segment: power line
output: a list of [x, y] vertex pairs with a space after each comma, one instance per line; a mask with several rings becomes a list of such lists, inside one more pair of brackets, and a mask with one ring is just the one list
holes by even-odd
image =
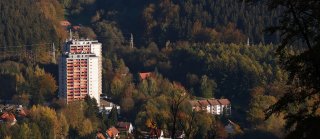
[[43, 43], [35, 44], [31, 44], [17, 45], [13, 46], [15, 45], [9, 46], [4, 46], [0, 47], [0, 49], [14, 48], [19, 48], [23, 47], [30, 46], [45, 45], [52, 44], [52, 42], [48, 43]]
[[[32, 63], [36, 63], [35, 62], [37, 58], [37, 56], [34, 51], [35, 50], [30, 50], [26, 49], [27, 46], [31, 46], [46, 45], [53, 45], [55, 44], [51, 43], [47, 42], [49, 43], [30, 44], [19, 45], [11, 46], [4, 46], [0, 47], [0, 59], [12, 58], [13, 57], [20, 59], [24, 58], [28, 58]], [[54, 53], [55, 48], [53, 46], [53, 50], [51, 49], [45, 51], [50, 52], [50, 54]], [[20, 49], [21, 48], [23, 49]], [[37, 51], [37, 48], [36, 49]]]

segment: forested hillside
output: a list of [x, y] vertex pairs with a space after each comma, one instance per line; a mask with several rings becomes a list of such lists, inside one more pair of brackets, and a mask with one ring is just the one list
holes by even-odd
[[[78, 23], [85, 23], [89, 25], [103, 20], [116, 22], [118, 27], [125, 33], [132, 33], [136, 36], [137, 44], [145, 44], [153, 41], [157, 43], [162, 47], [166, 41], [176, 42], [178, 40], [186, 40], [196, 42], [209, 42], [242, 43], [247, 42], [247, 37], [254, 43], [263, 43], [278, 42], [278, 38], [276, 35], [270, 36], [262, 30], [269, 26], [275, 24], [277, 15], [279, 11], [269, 11], [266, 6], [262, 4], [250, 5], [245, 4], [244, 1], [234, 0], [164, 0], [146, 1], [124, 0], [100, 0], [80, 1], [60, 0], [69, 11], [71, 17]], [[84, 14], [87, 18], [83, 18]]]
[[[264, 121], [264, 110], [274, 103], [283, 95], [287, 88], [285, 83], [288, 79], [286, 72], [282, 70], [278, 64], [279, 60], [275, 53], [277, 44], [279, 40], [278, 34], [268, 35], [263, 31], [267, 26], [277, 23], [278, 10], [270, 10], [263, 4], [248, 5], [243, 0], [156, 0], [150, 1], [134, 0], [2, 0], [0, 3], [0, 52], [6, 55], [8, 51], [16, 53], [20, 52], [15, 47], [31, 50], [36, 57], [32, 59], [28, 57], [2, 58], [0, 64], [0, 99], [27, 107], [32, 114], [23, 120], [18, 120], [17, 124], [8, 130], [4, 124], [0, 124], [0, 138], [12, 138], [25, 136], [27, 138], [94, 138], [95, 134], [116, 125], [118, 120], [132, 122], [136, 130], [135, 136], [141, 132], [156, 129], [172, 130], [174, 126], [179, 131], [184, 131], [187, 138], [253, 138], [257, 136], [264, 138], [283, 138], [284, 121], [282, 113]], [[112, 102], [121, 106], [121, 116], [113, 109], [110, 115], [98, 113], [98, 107], [94, 100], [88, 98], [83, 102], [77, 102], [68, 106], [58, 99], [57, 91], [58, 71], [57, 64], [51, 63], [49, 51], [51, 46], [46, 43], [54, 43], [58, 46], [55, 52], [58, 56], [69, 29], [73, 30], [73, 38], [83, 38], [96, 39], [102, 43], [103, 63], [103, 94], [108, 96]], [[189, 100], [214, 97], [219, 98], [228, 98], [232, 103], [232, 115], [212, 116], [204, 112], [191, 112]], [[234, 134], [227, 134], [224, 127], [228, 120], [235, 121], [236, 128]], [[152, 72], [152, 77], [142, 80], [139, 76], [139, 72]], [[174, 114], [172, 110], [177, 100], [181, 100], [181, 105], [178, 109], [179, 113]], [[63, 20], [68, 20], [72, 24], [69, 28], [61, 27], [59, 23]], [[129, 41], [133, 34], [133, 46], [129, 47]], [[79, 25], [79, 29], [71, 28]], [[70, 115], [76, 116], [71, 119]]]

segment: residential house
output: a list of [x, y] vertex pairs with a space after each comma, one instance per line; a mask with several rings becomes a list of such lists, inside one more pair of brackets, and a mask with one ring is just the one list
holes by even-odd
[[240, 133], [244, 132], [240, 129], [242, 128], [237, 124], [233, 122], [230, 120], [228, 120], [228, 123], [225, 127], [225, 131], [229, 134], [233, 134]]
[[233, 125], [229, 123], [229, 124], [225, 126], [225, 131], [229, 134], [234, 134], [234, 126]]
[[133, 127], [131, 123], [129, 122], [118, 122], [116, 128], [117, 126], [117, 128], [120, 132], [121, 133], [132, 134], [133, 130]]
[[17, 121], [14, 114], [13, 113], [5, 112], [1, 115], [1, 118], [0, 116], [1, 121], [3, 121], [7, 123], [12, 126], [16, 124]]
[[117, 110], [118, 114], [120, 114], [120, 106], [117, 105], [111, 102], [107, 101], [103, 99], [100, 99], [100, 100], [99, 112], [104, 112], [108, 115], [111, 111], [114, 106]]
[[139, 75], [141, 80], [145, 80], [146, 79], [152, 75], [152, 72], [143, 72], [139, 73]]
[[120, 138], [119, 133], [121, 133], [117, 130], [119, 129], [116, 129], [116, 128], [112, 126], [113, 127], [111, 127], [106, 131], [107, 139], [113, 139]]
[[24, 108], [20, 108], [16, 110], [16, 111], [18, 115], [18, 117], [26, 117], [27, 116], [27, 112]]
[[216, 115], [220, 115], [222, 112], [221, 106], [218, 100], [216, 99], [209, 99], [207, 100], [211, 107], [210, 109], [210, 113]]

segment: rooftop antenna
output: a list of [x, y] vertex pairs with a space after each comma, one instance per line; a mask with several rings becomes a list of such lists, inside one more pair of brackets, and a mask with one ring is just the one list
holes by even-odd
[[130, 46], [132, 49], [134, 45], [133, 42], [134, 44], [133, 39], [133, 34], [131, 32], [130, 37]]

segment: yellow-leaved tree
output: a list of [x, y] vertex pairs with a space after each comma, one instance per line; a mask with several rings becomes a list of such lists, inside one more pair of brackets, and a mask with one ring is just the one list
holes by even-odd
[[66, 135], [65, 132], [60, 130], [61, 128], [66, 126], [66, 123], [60, 121], [55, 110], [52, 109], [46, 106], [36, 105], [34, 105], [30, 110], [30, 118], [31, 122], [36, 124], [39, 128], [41, 135], [42, 138], [51, 139], [58, 138], [56, 137], [61, 137], [61, 135]]

